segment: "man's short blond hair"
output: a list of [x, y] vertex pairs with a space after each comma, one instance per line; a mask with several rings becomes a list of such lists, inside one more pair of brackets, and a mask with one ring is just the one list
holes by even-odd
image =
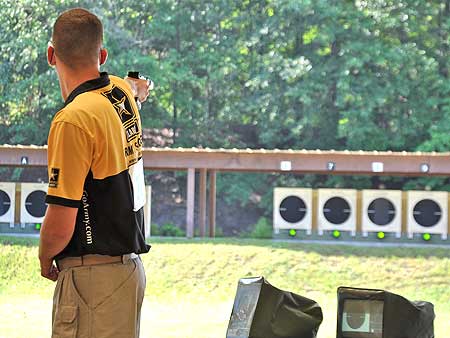
[[57, 19], [54, 25], [53, 30], [52, 42], [57, 56], [64, 64], [73, 69], [77, 69], [98, 63], [100, 50], [103, 42], [103, 27], [101, 22], [97, 16], [85, 9], [81, 8], [75, 8], [63, 12]]

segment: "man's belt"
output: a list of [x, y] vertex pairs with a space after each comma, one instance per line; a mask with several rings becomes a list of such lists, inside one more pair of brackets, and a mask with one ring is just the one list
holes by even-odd
[[90, 254], [82, 256], [76, 257], [67, 257], [56, 261], [57, 266], [59, 271], [70, 268], [82, 266], [88, 266], [106, 264], [116, 263], [120, 263], [125, 264], [130, 260], [134, 259], [139, 256], [134, 253], [130, 253], [132, 254], [127, 254], [119, 256], [98, 255], [94, 254]]

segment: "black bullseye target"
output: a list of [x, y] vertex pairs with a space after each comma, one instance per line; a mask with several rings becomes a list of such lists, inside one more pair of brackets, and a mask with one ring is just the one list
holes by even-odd
[[395, 207], [393, 203], [387, 199], [383, 198], [377, 198], [370, 203], [367, 211], [369, 219], [375, 224], [380, 226], [384, 226], [392, 222], [395, 217], [396, 213]]
[[442, 210], [440, 206], [434, 201], [429, 199], [423, 199], [417, 203], [414, 207], [413, 212], [413, 216], [415, 220], [420, 226], [427, 227], [432, 227], [436, 225], [440, 220], [442, 216]]
[[344, 198], [338, 197], [332, 197], [325, 202], [323, 209], [323, 214], [327, 221], [333, 224], [339, 225], [347, 221], [351, 214], [351, 208], [348, 202]]
[[11, 200], [9, 196], [5, 191], [1, 190], [0, 191], [0, 216], [2, 216], [4, 215], [10, 210], [11, 206]]
[[26, 198], [25, 203], [25, 207], [28, 213], [32, 216], [37, 218], [42, 217], [45, 215], [46, 210], [46, 206], [45, 201], [46, 194], [45, 192], [40, 190], [38, 190], [31, 192]]
[[287, 222], [291, 223], [295, 223], [299, 222], [304, 219], [305, 215], [306, 215], [307, 209], [305, 202], [300, 198], [296, 196], [289, 196], [284, 198], [280, 204], [279, 211], [282, 218]]

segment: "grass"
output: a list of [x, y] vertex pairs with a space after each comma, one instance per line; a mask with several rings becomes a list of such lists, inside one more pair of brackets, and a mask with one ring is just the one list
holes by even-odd
[[[336, 308], [336, 288], [341, 285], [385, 289], [402, 295], [411, 300], [426, 300], [435, 304], [435, 337], [447, 337], [450, 330], [450, 249], [420, 248], [372, 248], [273, 242], [268, 240], [219, 239], [213, 240], [151, 239], [152, 248], [149, 254], [142, 255], [147, 274], [147, 286], [142, 318], [142, 337], [165, 338], [207, 338], [224, 337], [236, 289], [238, 279], [242, 277], [264, 275], [274, 286], [297, 293], [315, 300], [320, 304], [324, 312], [324, 321], [319, 331], [319, 338], [330, 338], [335, 336]], [[48, 337], [50, 332], [51, 300], [54, 284], [40, 277], [37, 259], [37, 239], [0, 237], [0, 337], [17, 338], [30, 337], [29, 331], [33, 330], [33, 337]]]

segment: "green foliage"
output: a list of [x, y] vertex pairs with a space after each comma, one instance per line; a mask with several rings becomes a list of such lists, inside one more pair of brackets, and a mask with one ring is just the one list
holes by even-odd
[[224, 237], [224, 235], [223, 228], [220, 226], [216, 225], [215, 232], [215, 236], [216, 238], [220, 238]]
[[244, 174], [242, 173], [222, 173], [217, 181], [217, 193], [228, 205], [232, 205], [236, 203], [243, 207], [251, 205], [258, 205], [261, 198], [261, 194], [264, 194], [266, 190], [265, 182], [268, 176], [267, 174], [253, 173]]
[[186, 236], [186, 232], [175, 225], [171, 223], [166, 223], [165, 225], [159, 226], [155, 224], [151, 224], [151, 235], [154, 236], [175, 237], [184, 237]]
[[11, 177], [11, 181], [15, 182], [19, 182], [22, 174], [24, 170], [23, 168], [14, 168]]
[[267, 218], [263, 217], [261, 217], [254, 226], [252, 230], [248, 233], [248, 237], [252, 238], [261, 239], [265, 239], [272, 238], [273, 234], [273, 228], [271, 223]]
[[44, 144], [51, 117], [61, 104], [55, 72], [46, 65], [45, 50], [54, 20], [59, 13], [72, 6], [84, 6], [101, 16], [105, 27], [105, 44], [111, 54], [105, 70], [122, 75], [131, 69], [137, 69], [153, 78], [156, 85], [155, 92], [143, 109], [144, 126], [173, 128], [177, 130], [176, 146], [238, 147], [405, 150], [448, 150], [450, 139], [447, 132], [450, 126], [449, 32], [450, 26], [450, 6], [448, 2], [434, 1], [421, 2], [412, 0], [399, 3], [394, 1], [281, 1], [242, 2], [230, 0], [218, 2], [184, 1], [167, 0], [149, 3], [134, 1], [102, 2], [78, 1], [74, 3], [25, 0], [17, 1], [1, 0], [2, 15], [0, 20], [1, 42], [0, 92], [1, 96], [0, 142]]

